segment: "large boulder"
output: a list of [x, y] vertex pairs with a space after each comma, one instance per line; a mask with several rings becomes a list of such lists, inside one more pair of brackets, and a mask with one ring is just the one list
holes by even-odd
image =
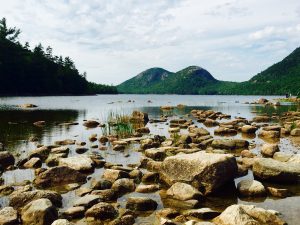
[[15, 161], [14, 157], [10, 152], [6, 151], [0, 151], [0, 166], [3, 168], [7, 168], [9, 166], [14, 165]]
[[61, 195], [56, 192], [52, 191], [48, 191], [36, 190], [34, 191], [28, 191], [14, 194], [10, 195], [9, 200], [10, 200], [9, 205], [16, 209], [22, 208], [24, 206], [28, 203], [35, 200], [43, 198], [46, 198], [50, 200], [55, 206], [60, 207], [62, 204], [62, 199]]
[[0, 210], [0, 224], [3, 225], [12, 225], [19, 224], [18, 215], [17, 211], [12, 207], [5, 207]]
[[66, 158], [60, 158], [58, 164], [60, 166], [67, 166], [75, 170], [80, 171], [89, 171], [93, 169], [94, 167], [94, 163], [92, 159], [89, 156], [85, 155], [81, 155], [77, 156], [74, 156]]
[[35, 179], [34, 182], [37, 187], [43, 188], [59, 186], [72, 183], [82, 183], [86, 181], [86, 175], [85, 175], [81, 173], [76, 170], [66, 166], [59, 166], [51, 168], [43, 172], [38, 174]]
[[22, 224], [27, 225], [49, 225], [58, 218], [58, 214], [56, 208], [54, 207], [49, 199], [42, 198], [42, 199], [35, 200], [29, 203], [22, 209], [21, 214]]
[[168, 157], [163, 161], [160, 172], [160, 178], [164, 181], [169, 185], [171, 185], [177, 182], [189, 183], [190, 184], [199, 190], [204, 194], [208, 194], [216, 190], [226, 183], [233, 180], [236, 175], [238, 170], [236, 160], [234, 156], [227, 154], [214, 154], [202, 152], [195, 153], [189, 154], [184, 154]]
[[232, 205], [225, 209], [225, 210], [221, 215], [217, 217], [213, 220], [214, 224], [219, 225], [282, 225], [286, 224], [284, 221], [277, 216], [275, 211], [271, 210], [266, 210], [262, 208], [259, 208], [253, 205]]
[[254, 175], [260, 179], [265, 180], [280, 182], [292, 182], [294, 183], [298, 181], [300, 176], [300, 163], [296, 162], [282, 162], [269, 158], [262, 158], [255, 160], [255, 161], [253, 165], [253, 171]]

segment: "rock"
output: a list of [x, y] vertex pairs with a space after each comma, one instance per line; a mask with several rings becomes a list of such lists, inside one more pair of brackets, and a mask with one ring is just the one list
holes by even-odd
[[193, 199], [198, 199], [201, 195], [201, 194], [197, 189], [190, 185], [185, 183], [177, 182], [174, 184], [167, 190], [166, 195], [169, 197], [183, 201]]
[[205, 220], [210, 220], [220, 215], [221, 213], [217, 211], [215, 211], [209, 208], [202, 208], [200, 209], [193, 209], [185, 211], [183, 215], [186, 216], [190, 217], [194, 217], [198, 219]]
[[135, 185], [133, 180], [131, 179], [126, 178], [122, 178], [115, 181], [112, 186], [112, 189], [120, 196], [124, 194], [129, 192], [133, 192], [135, 189]]
[[18, 214], [16, 210], [12, 207], [5, 207], [0, 210], [0, 224], [3, 225], [13, 225], [20, 224], [18, 218]]
[[64, 153], [60, 153], [54, 154], [50, 153], [48, 157], [45, 161], [46, 165], [50, 167], [57, 166], [59, 164], [59, 160], [60, 158], [64, 158], [68, 156]]
[[58, 145], [73, 145], [77, 142], [75, 140], [69, 139], [64, 139], [66, 140], [55, 141], [55, 144]]
[[134, 225], [135, 223], [135, 217], [132, 215], [125, 215], [121, 217], [116, 219], [116, 220], [113, 221], [111, 225]]
[[93, 179], [91, 182], [91, 188], [93, 189], [102, 190], [106, 189], [110, 189], [112, 185], [112, 182], [111, 182], [107, 180], [99, 180]]
[[29, 203], [22, 209], [21, 214], [22, 224], [27, 225], [49, 225], [58, 218], [58, 214], [56, 208], [54, 207], [49, 199], [41, 198], [42, 199], [35, 200]]
[[164, 208], [162, 209], [161, 209], [157, 211], [156, 210], [156, 214], [155, 212], [156, 216], [165, 218], [172, 219], [178, 216], [179, 215], [181, 214], [176, 210], [171, 208]]
[[59, 220], [55, 220], [51, 225], [74, 225], [74, 224], [65, 219], [57, 219]]
[[300, 128], [296, 128], [292, 130], [291, 130], [290, 134], [293, 136], [300, 136]]
[[260, 138], [273, 139], [280, 138], [280, 132], [278, 131], [269, 131], [262, 130], [259, 132], [259, 136]]
[[147, 124], [149, 120], [148, 114], [143, 112], [137, 111], [133, 111], [132, 115], [130, 119], [131, 122], [134, 123], [140, 123]]
[[62, 204], [62, 199], [61, 195], [56, 192], [52, 191], [48, 191], [37, 190], [33, 191], [30, 191], [18, 193], [10, 195], [9, 199], [10, 199], [9, 205], [15, 208], [16, 209], [18, 209], [30, 202], [38, 199], [45, 198], [49, 199], [55, 206], [60, 207]]
[[89, 208], [98, 203], [99, 203], [100, 199], [101, 198], [97, 195], [90, 194], [86, 195], [82, 197], [81, 197], [75, 201], [73, 205], [74, 207], [81, 206], [86, 207], [84, 208]]
[[150, 133], [150, 129], [147, 127], [141, 127], [143, 128], [138, 128], [136, 131], [136, 132], [144, 134], [149, 134]]
[[91, 195], [92, 194], [94, 194], [99, 196], [102, 201], [114, 201], [119, 197], [115, 190], [111, 189], [107, 189], [103, 190], [96, 190], [92, 191]]
[[157, 161], [163, 161], [166, 156], [165, 150], [163, 149], [157, 148], [159, 149], [149, 149], [145, 150], [145, 156]]
[[273, 157], [273, 156], [275, 153], [280, 151], [279, 148], [278, 144], [265, 144], [262, 146], [261, 153], [262, 155], [266, 157]]
[[100, 126], [100, 123], [96, 121], [92, 120], [87, 120], [89, 121], [85, 121], [83, 124], [83, 126], [87, 127], [88, 128], [94, 128], [98, 126], [99, 124]]
[[155, 192], [159, 190], [159, 185], [155, 184], [145, 185], [140, 184], [136, 189], [135, 192], [142, 193], [148, 193]]
[[198, 208], [200, 207], [200, 204], [198, 200], [193, 199], [184, 201], [176, 199], [170, 198], [164, 198], [162, 199], [164, 207], [176, 208], [177, 209], [184, 210]]
[[20, 108], [35, 108], [39, 106], [33, 104], [27, 103], [26, 104], [18, 105]]
[[37, 187], [41, 187], [43, 188], [59, 186], [67, 184], [76, 183], [82, 183], [86, 181], [86, 175], [83, 174], [79, 172], [78, 171], [66, 166], [56, 166], [58, 167], [53, 167], [37, 175], [34, 181], [34, 183]]
[[81, 206], [76, 206], [78, 207], [74, 207], [68, 208], [65, 212], [64, 210], [63, 215], [67, 218], [74, 219], [83, 217], [85, 212], [85, 207]]
[[29, 156], [29, 158], [39, 158], [43, 161], [46, 160], [51, 150], [48, 146], [43, 146], [41, 147], [40, 147], [34, 150], [30, 151]]
[[6, 151], [0, 151], [0, 165], [2, 168], [6, 168], [12, 165], [14, 165], [15, 161], [14, 157], [10, 152]]
[[218, 126], [219, 124], [220, 123], [215, 120], [211, 119], [204, 119], [206, 120], [202, 123], [206, 126], [209, 127]]
[[38, 127], [42, 127], [46, 125], [46, 122], [44, 121], [37, 121], [33, 123], [33, 125]]
[[69, 148], [65, 146], [61, 146], [59, 147], [53, 148], [51, 149], [51, 153], [56, 154], [64, 153], [64, 154], [68, 155], [69, 153]]
[[241, 157], [244, 158], [252, 158], [256, 157], [256, 154], [253, 153], [248, 150], [243, 150], [241, 153]]
[[237, 134], [237, 131], [234, 129], [229, 128], [225, 127], [220, 127], [214, 130], [214, 132], [215, 135], [228, 135], [233, 136]]
[[281, 126], [277, 125], [271, 125], [273, 126], [268, 126], [261, 128], [265, 131], [276, 131], [280, 132], [281, 130]]
[[15, 189], [11, 186], [7, 185], [3, 185], [1, 186], [0, 187], [0, 196], [5, 196], [11, 194], [14, 190]]
[[246, 148], [249, 146], [249, 142], [245, 140], [233, 139], [215, 139], [211, 144], [212, 147], [216, 149], [225, 149], [230, 150]]
[[86, 155], [81, 155], [77, 156], [74, 156], [66, 158], [60, 158], [59, 161], [58, 165], [61, 166], [67, 166], [75, 170], [80, 171], [89, 171], [93, 169], [94, 167], [94, 163], [90, 157]]
[[118, 212], [111, 204], [102, 202], [91, 207], [91, 208], [86, 211], [85, 216], [86, 217], [91, 217], [95, 219], [96, 220], [100, 220], [102, 221], [107, 220], [111, 220], [117, 217], [118, 213]]
[[80, 188], [75, 191], [76, 195], [77, 195], [81, 197], [92, 192], [93, 190], [90, 188], [82, 187]]
[[23, 165], [25, 168], [38, 168], [42, 166], [42, 160], [41, 162], [40, 158], [32, 157], [34, 158], [32, 158]]
[[165, 182], [170, 185], [171, 185], [177, 182], [181, 182], [188, 183], [192, 185], [203, 193], [208, 194], [216, 190], [226, 183], [233, 180], [237, 173], [237, 164], [235, 159], [232, 155], [226, 154], [214, 154], [202, 152], [198, 152], [196, 153], [179, 155], [168, 157], [163, 161], [160, 173], [160, 178]]
[[300, 175], [300, 165], [299, 163], [287, 162], [281, 162], [273, 159], [267, 158], [260, 158], [255, 161], [253, 165], [253, 171], [254, 175], [260, 179], [278, 182], [289, 182], [293, 183], [298, 182]]
[[114, 182], [118, 179], [125, 178], [130, 178], [129, 173], [125, 172], [125, 171], [110, 169], [106, 169], [104, 172], [102, 177], [106, 180], [111, 181], [109, 182]]
[[268, 116], [257, 116], [252, 119], [254, 123], [255, 122], [258, 123], [268, 122], [272, 119]]
[[241, 180], [237, 185], [237, 189], [240, 195], [250, 197], [260, 196], [264, 196], [266, 195], [266, 191], [264, 186], [263, 186], [261, 182], [254, 180]]
[[148, 172], [144, 174], [142, 178], [142, 182], [145, 183], [154, 183], [158, 182], [159, 178], [159, 173], [157, 172]]
[[253, 205], [232, 205], [225, 209], [223, 213], [212, 221], [217, 225], [282, 225], [286, 224], [284, 221], [279, 218], [273, 210], [266, 210], [262, 208], [259, 208]]
[[268, 192], [273, 196], [276, 197], [283, 198], [291, 196], [293, 194], [287, 189], [282, 189], [271, 187], [267, 187]]
[[265, 104], [270, 101], [268, 101], [268, 100], [264, 98], [260, 98], [257, 102], [259, 104]]
[[82, 154], [88, 151], [90, 149], [83, 147], [78, 147], [75, 149], [76, 153], [81, 154]]
[[289, 154], [282, 152], [276, 152], [275, 154], [274, 152], [273, 159], [274, 159], [278, 161], [285, 162], [289, 161], [292, 157], [293, 158], [294, 155], [293, 154]]
[[129, 209], [136, 211], [146, 211], [155, 210], [157, 207], [158, 203], [150, 198], [144, 197], [130, 197], [127, 199], [126, 208]]
[[244, 133], [251, 134], [256, 132], [258, 128], [254, 126], [249, 125], [245, 125], [241, 127], [241, 132]]

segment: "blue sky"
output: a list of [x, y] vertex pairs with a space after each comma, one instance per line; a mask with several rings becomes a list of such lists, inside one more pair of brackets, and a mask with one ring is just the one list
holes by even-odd
[[113, 84], [118, 84], [146, 69], [153, 67], [161, 67], [174, 72], [191, 65], [196, 65], [205, 68], [217, 79], [235, 81], [244, 81], [282, 59], [300, 45], [300, 0], [294, 0], [188, 0], [41, 0], [11, 0], [1, 4], [0, 17], [6, 17], [9, 25], [18, 27], [23, 31], [20, 37], [21, 43], [27, 41], [33, 46], [40, 42], [45, 46], [49, 45], [53, 47], [55, 54], [72, 57], [81, 72], [86, 71], [89, 80], [100, 83]]

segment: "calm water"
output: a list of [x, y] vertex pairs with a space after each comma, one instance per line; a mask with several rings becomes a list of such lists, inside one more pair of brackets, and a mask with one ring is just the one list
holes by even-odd
[[[99, 95], [97, 96], [74, 96], [52, 97], [16, 97], [0, 98], [0, 142], [4, 144], [5, 148], [10, 151], [18, 158], [26, 157], [29, 151], [36, 148], [35, 144], [28, 141], [29, 137], [33, 136], [39, 138], [39, 143], [45, 145], [52, 144], [56, 141], [68, 138], [87, 142], [89, 147], [88, 137], [95, 133], [101, 136], [101, 129], [98, 128], [86, 130], [82, 125], [83, 120], [90, 119], [96, 119], [100, 121], [105, 121], [110, 113], [130, 113], [134, 110], [138, 110], [148, 112], [150, 118], [158, 117], [163, 113], [159, 107], [163, 105], [170, 105], [175, 106], [179, 104], [183, 104], [188, 106], [182, 109], [176, 109], [168, 114], [190, 118], [186, 115], [193, 109], [211, 109], [232, 115], [232, 118], [238, 116], [250, 119], [256, 115], [266, 113], [270, 115], [274, 113], [280, 114], [290, 110], [299, 110], [299, 106], [287, 104], [279, 107], [267, 107], [256, 105], [243, 104], [246, 102], [253, 102], [262, 96], [201, 96], [155, 95]], [[268, 198], [252, 200], [239, 199], [237, 196], [222, 196], [222, 200], [219, 198], [214, 198], [208, 203], [210, 207], [218, 209], [223, 209], [229, 205], [239, 202], [247, 204], [255, 204], [266, 208], [280, 211], [289, 224], [299, 224], [298, 220], [300, 209], [300, 190], [299, 185], [287, 187], [294, 191], [296, 196], [284, 199], [276, 199]], [[101, 153], [108, 162], [121, 163], [124, 165], [138, 162], [141, 154], [135, 150], [135, 146], [132, 146], [124, 152], [115, 152], [110, 149]], [[17, 170], [5, 172], [3, 175], [6, 184], [34, 179], [33, 170]], [[297, 153], [300, 148], [296, 143], [288, 139], [282, 138], [280, 142], [281, 151]], [[166, 124], [148, 124], [152, 134], [158, 134], [168, 136]], [[73, 191], [63, 194], [64, 202], [63, 209], [72, 206], [73, 200], [77, 198]], [[162, 205], [159, 194], [142, 194], [132, 193], [117, 200], [122, 206], [125, 202], [127, 197], [133, 195], [145, 195], [150, 196], [158, 201], [160, 209]], [[26, 103], [38, 104], [38, 108], [32, 109], [21, 109], [15, 106]], [[258, 147], [264, 142], [257, 138], [244, 137], [238, 135], [233, 138], [244, 138], [256, 143]], [[41, 128], [33, 126], [33, 122], [40, 120], [46, 121], [46, 126]], [[148, 217], [140, 217], [138, 221], [151, 223], [152, 216]], [[95, 173], [90, 177], [100, 177], [104, 169], [96, 169]], [[66, 122], [78, 122], [80, 125], [70, 126], [59, 125]], [[4, 196], [0, 200], [0, 205], [8, 205], [8, 200]], [[70, 146], [70, 155], [76, 155], [75, 151], [75, 146]], [[281, 96], [264, 96], [268, 99], [273, 99], [278, 98]], [[130, 154], [130, 157], [124, 158], [125, 153]], [[84, 224], [83, 221], [78, 221], [78, 224]], [[90, 186], [88, 181], [84, 186]], [[211, 128], [208, 130], [212, 131], [215, 129]], [[234, 182], [239, 182], [240, 178]], [[248, 177], [253, 176], [249, 173]]]

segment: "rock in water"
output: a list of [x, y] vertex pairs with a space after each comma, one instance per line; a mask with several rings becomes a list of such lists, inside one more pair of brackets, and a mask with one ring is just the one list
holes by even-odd
[[112, 204], [102, 202], [93, 206], [89, 209], [86, 211], [85, 216], [88, 217], [92, 217], [97, 220], [110, 220], [115, 218], [118, 214], [117, 210], [111, 205]]
[[18, 216], [17, 212], [14, 208], [10, 207], [6, 207], [0, 210], [0, 224], [3, 225], [10, 225], [19, 224], [18, 220]]
[[86, 181], [86, 175], [83, 174], [73, 169], [66, 166], [59, 166], [57, 167], [53, 167], [37, 175], [36, 179], [34, 181], [35, 185], [43, 188], [59, 186], [72, 183], [81, 183]]
[[60, 158], [59, 161], [59, 166], [67, 166], [78, 171], [89, 171], [93, 169], [94, 165], [94, 163], [91, 158], [85, 155], [81, 155], [77, 156], [74, 156], [66, 158]]
[[199, 198], [201, 195], [199, 191], [197, 189], [190, 185], [185, 183], [178, 182], [174, 184], [167, 190], [167, 193], [166, 193], [168, 197], [172, 197], [172, 198], [184, 201], [186, 200], [195, 199]]
[[259, 208], [253, 205], [232, 205], [225, 209], [225, 210], [222, 214], [213, 220], [214, 224], [219, 225], [282, 225], [287, 224], [277, 216], [275, 211], [271, 210], [266, 210], [262, 208]]
[[260, 179], [278, 182], [286, 182], [295, 183], [299, 180], [300, 174], [300, 164], [296, 162], [282, 162], [269, 158], [262, 158], [255, 160], [255, 161], [253, 165], [253, 171], [254, 175]]
[[15, 161], [14, 157], [13, 156], [10, 152], [6, 151], [2, 151], [1, 153], [0, 151], [0, 166], [4, 168], [7, 168], [9, 166], [14, 165]]
[[199, 190], [204, 194], [208, 194], [216, 190], [226, 183], [233, 180], [236, 175], [238, 170], [236, 160], [234, 156], [227, 154], [214, 154], [202, 152], [198, 152], [191, 154], [185, 154], [168, 157], [163, 161], [160, 173], [160, 178], [164, 181], [169, 185], [171, 185], [177, 182], [182, 182], [190, 184]]
[[146, 211], [155, 210], [157, 207], [158, 203], [150, 198], [144, 197], [129, 197], [126, 204], [126, 208], [131, 210], [138, 211]]
[[240, 195], [245, 196], [262, 196], [266, 195], [266, 191], [264, 186], [263, 186], [261, 182], [254, 180], [242, 180], [237, 184], [237, 188]]
[[56, 209], [52, 204], [50, 200], [42, 198], [31, 202], [29, 203], [22, 209], [21, 214], [22, 224], [27, 225], [49, 225], [58, 218], [58, 214]]

